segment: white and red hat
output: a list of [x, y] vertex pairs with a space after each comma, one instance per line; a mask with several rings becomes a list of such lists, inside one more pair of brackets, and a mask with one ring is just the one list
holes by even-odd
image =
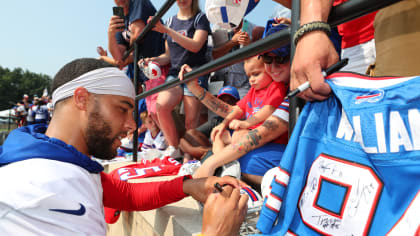
[[244, 16], [248, 14], [259, 2], [259, 0], [206, 0], [205, 10], [207, 18], [208, 18], [209, 22], [222, 28], [229, 30], [237, 27], [240, 23]]

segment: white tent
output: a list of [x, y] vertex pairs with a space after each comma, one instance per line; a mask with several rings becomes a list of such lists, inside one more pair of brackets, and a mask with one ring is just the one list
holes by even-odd
[[10, 113], [10, 116], [14, 116], [15, 112], [14, 109], [8, 109], [6, 110], [0, 111], [0, 116], [1, 118], [5, 118], [9, 116]]

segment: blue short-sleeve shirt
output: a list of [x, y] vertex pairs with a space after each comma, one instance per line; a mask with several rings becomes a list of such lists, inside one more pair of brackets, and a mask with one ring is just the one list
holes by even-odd
[[[206, 62], [207, 40], [206, 41], [201, 49], [196, 53], [189, 51], [174, 41], [169, 35], [165, 35], [169, 48], [170, 52], [170, 56], [171, 66], [169, 73], [169, 75], [177, 76], [180, 68], [184, 64], [188, 64], [193, 68], [205, 64]], [[204, 30], [211, 34], [210, 24], [205, 14], [198, 12], [195, 16], [187, 20], [182, 20], [178, 19], [176, 15], [170, 18], [167, 24], [170, 28], [192, 39], [196, 30]]]

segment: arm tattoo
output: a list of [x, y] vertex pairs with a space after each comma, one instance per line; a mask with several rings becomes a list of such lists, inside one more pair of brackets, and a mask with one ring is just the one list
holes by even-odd
[[209, 109], [216, 113], [223, 113], [224, 118], [229, 112], [229, 110], [230, 106], [222, 102], [217, 99], [212, 99], [209, 101], [203, 101], [205, 104], [206, 106], [207, 104]]
[[250, 145], [252, 146], [256, 146], [260, 143], [261, 137], [258, 133], [258, 131], [254, 129], [255, 130], [250, 130], [247, 135], [247, 139], [250, 141]]
[[198, 100], [202, 101], [205, 97], [207, 92], [204, 88], [202, 93], [202, 95], [201, 93], [198, 97], [197, 96]]
[[246, 136], [245, 135], [246, 141], [241, 141], [237, 143], [233, 143], [230, 147], [234, 150], [243, 151], [246, 153], [247, 153], [255, 149], [260, 143], [261, 137], [262, 139], [261, 135], [259, 135], [257, 130], [250, 130]]
[[277, 130], [279, 127], [279, 125], [274, 121], [270, 120], [266, 120], [262, 125], [264, 127], [268, 130], [271, 131]]

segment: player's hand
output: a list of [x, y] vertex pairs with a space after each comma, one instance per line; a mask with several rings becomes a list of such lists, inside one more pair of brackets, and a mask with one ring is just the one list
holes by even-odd
[[204, 207], [203, 214], [202, 230], [202, 234], [209, 236], [225, 236], [238, 235], [240, 226], [244, 219], [247, 211], [247, 207], [248, 195], [240, 195], [240, 192], [238, 188], [233, 189], [229, 186], [225, 186], [222, 193], [214, 193], [210, 195]]
[[124, 31], [125, 24], [124, 23], [124, 19], [123, 19], [118, 16], [112, 16], [109, 23], [108, 33], [111, 34], [115, 34], [115, 33]]
[[306, 100], [312, 101], [313, 100], [324, 100], [329, 96], [331, 89], [327, 83], [325, 82], [322, 74], [322, 70], [337, 62], [339, 58], [337, 53], [332, 43], [329, 38], [324, 32], [318, 31], [313, 31], [303, 36], [297, 45], [295, 54], [291, 70], [291, 78], [290, 89], [293, 90], [307, 81], [310, 81], [311, 88], [299, 94], [298, 96]]
[[214, 176], [210, 176], [210, 177], [190, 179], [184, 181], [183, 187], [184, 193], [185, 193], [191, 196], [195, 199], [199, 201], [204, 203], [207, 199], [210, 194], [216, 191], [215, 186], [214, 188], [215, 183], [219, 183], [222, 186], [229, 186], [240, 189], [242, 187], [248, 186], [246, 184], [239, 180], [235, 178], [229, 176], [219, 177]]

